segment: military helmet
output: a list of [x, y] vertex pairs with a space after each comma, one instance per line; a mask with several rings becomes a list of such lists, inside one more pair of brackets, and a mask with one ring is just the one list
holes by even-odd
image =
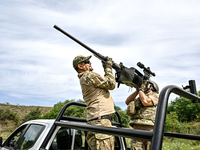
[[151, 80], [149, 80], [148, 83], [150, 83], [156, 91], [156, 93], [159, 93], [159, 88], [157, 84], [155, 84], [157, 83]]
[[75, 57], [73, 61], [73, 66], [76, 71], [78, 67], [78, 63], [79, 64], [91, 58], [93, 56], [90, 56], [86, 57], [82, 55], [79, 55]]

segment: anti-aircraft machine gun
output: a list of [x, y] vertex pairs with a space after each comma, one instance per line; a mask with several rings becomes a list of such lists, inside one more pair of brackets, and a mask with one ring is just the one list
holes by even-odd
[[[124, 66], [122, 62], [120, 62], [120, 64], [113, 62], [112, 68], [115, 69], [116, 73], [115, 75], [116, 81], [117, 83], [118, 81], [118, 88], [121, 83], [126, 85], [130, 87], [138, 88], [142, 86], [143, 81], [147, 81], [149, 80], [151, 76], [155, 76], [155, 73], [151, 72], [150, 68], [148, 67], [146, 68], [142, 63], [138, 62], [137, 64], [142, 70], [143, 68], [144, 75], [138, 71], [138, 70], [133, 67], [128, 68]], [[92, 53], [99, 59], [104, 62], [106, 62], [108, 58], [98, 53], [92, 49], [75, 38], [66, 32], [56, 25], [54, 25], [55, 30], [56, 29], [70, 38], [88, 50]]]

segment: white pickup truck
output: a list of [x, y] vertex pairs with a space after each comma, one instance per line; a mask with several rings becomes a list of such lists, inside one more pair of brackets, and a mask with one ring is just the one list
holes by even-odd
[[[62, 120], [57, 121], [62, 124], [60, 125], [56, 125], [56, 120], [50, 119], [44, 119], [34, 120], [28, 121], [19, 126], [5, 141], [4, 144], [0, 143], [0, 150], [26, 150], [24, 149], [33, 150], [43, 150], [41, 149], [50, 150], [87, 150], [88, 148], [87, 142], [86, 142], [85, 138], [87, 134], [87, 131], [80, 130], [74, 128], [66, 127], [65, 124], [75, 124], [81, 126], [88, 126], [86, 122], [86, 119], [80, 118], [62, 116]], [[115, 149], [118, 150], [124, 150], [126, 149], [125, 138], [116, 136], [115, 139]], [[74, 103], [75, 105], [81, 103]], [[62, 113], [62, 110], [58, 116]], [[80, 105], [84, 105], [86, 104], [82, 104]]]
[[[47, 138], [48, 134], [53, 127], [55, 120], [33, 120], [27, 122], [23, 124], [14, 131], [8, 138], [4, 143], [0, 150], [23, 150], [27, 149], [32, 150], [38, 150], [41, 148], [42, 144]], [[54, 130], [53, 134], [52, 135], [49, 139], [45, 147], [46, 150], [80, 150], [84, 149], [87, 150], [88, 148], [87, 141], [86, 143], [85, 138], [87, 133], [84, 131], [79, 130], [66, 127], [62, 126], [57, 126]], [[116, 137], [115, 144], [115, 149], [125, 150], [126, 148], [125, 149], [124, 139], [121, 137]], [[64, 124], [67, 121], [63, 121]]]

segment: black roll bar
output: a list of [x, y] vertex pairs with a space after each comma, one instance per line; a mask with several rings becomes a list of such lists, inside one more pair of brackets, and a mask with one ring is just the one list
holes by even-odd
[[[56, 121], [64, 120], [73, 121], [87, 122], [87, 120], [83, 118], [73, 117], [68, 116], [64, 116], [64, 113], [67, 109], [68, 108], [71, 106], [86, 107], [86, 104], [85, 103], [75, 102], [71, 102], [66, 104], [65, 104], [58, 115], [56, 119]], [[115, 110], [115, 114], [117, 118], [118, 122], [112, 122], [113, 125], [118, 125], [116, 126], [122, 127], [121, 120], [119, 113], [116, 111]]]
[[[40, 150], [43, 150], [51, 137], [53, 133], [56, 128], [57, 125], [61, 125], [64, 126], [64, 125], [68, 127], [71, 127], [71, 128], [76, 127], [76, 124], [75, 124], [72, 126], [71, 126], [73, 123], [61, 123], [60, 120], [77, 121], [83, 122], [87, 122], [87, 120], [83, 118], [72, 117], [68, 116], [64, 116], [64, 112], [67, 111], [65, 110], [71, 106], [86, 107], [86, 104], [85, 103], [75, 102], [72, 102], [65, 104], [60, 111], [56, 119], [54, 124], [50, 130], [47, 136], [41, 146]], [[119, 113], [116, 110], [115, 114], [118, 120], [118, 122], [112, 122], [112, 124], [117, 126], [122, 127], [121, 120]], [[80, 126], [81, 126], [80, 130], [82, 130], [86, 129], [82, 127], [85, 126], [81, 124]], [[90, 128], [89, 127], [85, 127], [89, 129], [84, 131], [89, 131]], [[96, 127], [95, 125], [94, 129]], [[141, 136], [139, 135], [138, 135], [139, 137]], [[68, 124], [68, 126], [66, 125]], [[78, 124], [77, 126], [79, 126]], [[77, 129], [79, 129], [78, 127]], [[98, 132], [98, 129], [97, 130]]]
[[[71, 120], [84, 119], [82, 118], [69, 117], [66, 119], [63, 115], [65, 111], [69, 106], [74, 105], [78, 105], [81, 107], [86, 107], [86, 104], [82, 103], [72, 102], [65, 105], [61, 110], [56, 119], [54, 126], [50, 131], [42, 145], [40, 149], [40, 150], [44, 150], [45, 146], [53, 133], [54, 129], [59, 125], [63, 126], [77, 129], [82, 130], [96, 132], [102, 133], [131, 138], [135, 138], [149, 140], [151, 141], [151, 146], [150, 150], [162, 150], [163, 135], [165, 136], [172, 137], [188, 139], [193, 140], [199, 140], [200, 142], [200, 136], [196, 135], [183, 134], [175, 133], [164, 132], [164, 128], [168, 103], [168, 100], [171, 93], [174, 93], [178, 95], [192, 100], [196, 99], [196, 101], [200, 102], [200, 97], [194, 94], [188, 92], [178, 87], [173, 85], [170, 85], [163, 88], [160, 94], [159, 99], [156, 115], [154, 129], [153, 131], [136, 130], [132, 129], [124, 128], [115, 128], [103, 127], [88, 125], [65, 122], [61, 122], [60, 120], [68, 120], [73, 119]], [[117, 113], [118, 122], [121, 124], [121, 120], [119, 114]]]
[[[198, 100], [199, 103], [200, 101], [200, 97], [197, 96], [197, 95], [187, 92], [187, 91], [180, 88], [174, 85], [171, 85], [164, 87], [161, 92], [159, 96], [159, 100], [157, 110], [155, 121], [155, 123], [154, 127], [152, 140], [151, 145], [151, 149], [149, 150], [161, 150], [162, 148], [163, 137], [164, 131], [164, 126], [166, 117], [166, 113], [168, 104], [168, 100], [170, 95], [172, 92], [180, 96], [184, 97], [188, 99], [194, 99]], [[188, 135], [184, 137], [188, 139], [200, 140], [200, 136]], [[165, 133], [165, 135], [173, 137], [181, 137], [181, 134], [167, 133]]]

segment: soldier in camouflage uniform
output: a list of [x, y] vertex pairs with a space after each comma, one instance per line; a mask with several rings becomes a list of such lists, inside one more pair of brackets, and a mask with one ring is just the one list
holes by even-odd
[[[153, 131], [155, 119], [157, 104], [158, 104], [159, 94], [158, 96], [159, 90], [158, 86], [155, 82], [151, 81], [148, 81], [145, 87], [146, 88], [139, 88], [126, 99], [126, 104], [128, 105], [131, 101], [135, 101], [135, 105], [136, 113], [135, 115], [131, 116], [131, 120], [129, 124], [135, 129], [151, 131]], [[151, 142], [149, 141], [142, 140], [132, 139], [131, 144], [131, 150], [150, 150], [150, 148]], [[136, 100], [136, 97], [139, 93], [139, 96]]]
[[[107, 62], [103, 64], [104, 71], [105, 73], [104, 77], [101, 76], [93, 71], [93, 69], [89, 60], [91, 56], [86, 57], [81, 55], [78, 56], [73, 59], [73, 65], [74, 69], [78, 72], [78, 77], [80, 80], [81, 89], [82, 89], [83, 98], [87, 106], [86, 108], [87, 112], [87, 123], [91, 125], [101, 126], [108, 127], [112, 127], [111, 121], [112, 117], [112, 113], [116, 112], [115, 111], [114, 106], [114, 102], [109, 91], [107, 90], [112, 90], [115, 88], [115, 84], [116, 84], [115, 78], [112, 72], [112, 66], [113, 62], [111, 58], [107, 58]], [[110, 135], [103, 134], [99, 133], [89, 132], [86, 138], [88, 144], [91, 150], [114, 150], [114, 136]]]

